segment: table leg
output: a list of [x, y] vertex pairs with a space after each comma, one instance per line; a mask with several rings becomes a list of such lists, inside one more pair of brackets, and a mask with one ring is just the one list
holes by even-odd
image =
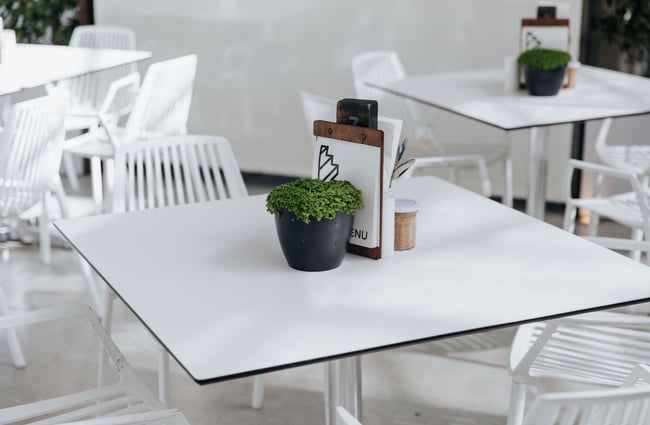
[[361, 399], [361, 358], [357, 356], [328, 362], [327, 366], [328, 372], [328, 385], [327, 410], [326, 425], [336, 425], [336, 408], [341, 405], [356, 418], [361, 421], [362, 402]]
[[546, 178], [547, 160], [544, 154], [546, 137], [548, 132], [548, 127], [533, 127], [530, 132], [529, 147], [529, 157], [528, 196], [526, 206], [526, 212], [532, 216], [543, 220], [544, 216], [546, 187]]

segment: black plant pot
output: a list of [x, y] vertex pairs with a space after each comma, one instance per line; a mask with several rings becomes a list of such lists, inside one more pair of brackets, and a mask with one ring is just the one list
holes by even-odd
[[275, 218], [276, 228], [280, 244], [285, 257], [290, 267], [304, 271], [323, 271], [336, 268], [341, 264], [346, 252], [346, 248], [352, 231], [354, 216], [338, 212], [334, 219], [311, 220], [309, 224], [296, 219], [292, 213], [282, 213], [280, 217]]
[[526, 86], [528, 93], [533, 96], [552, 96], [557, 94], [561, 88], [564, 80], [566, 66], [564, 66], [549, 70], [543, 70], [526, 65], [524, 71]]

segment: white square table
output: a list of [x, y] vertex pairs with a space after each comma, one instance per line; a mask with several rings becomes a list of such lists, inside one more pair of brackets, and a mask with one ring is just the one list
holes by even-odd
[[102, 49], [48, 45], [26, 44], [17, 44], [6, 61], [0, 64], [0, 95], [10, 94], [26, 89], [33, 88], [65, 79], [141, 61], [151, 57], [151, 52], [132, 50]]
[[[538, 320], [650, 300], [650, 268], [510, 208], [431, 176], [394, 182], [396, 195], [419, 200], [416, 248], [378, 261], [348, 254], [339, 268], [325, 272], [302, 272], [288, 268], [278, 244], [272, 216], [265, 211], [265, 195], [130, 213], [94, 216], [55, 222], [58, 229], [197, 383], [204, 384], [317, 362], [321, 362]], [[330, 409], [339, 403], [331, 389], [340, 384], [330, 372]]]
[[594, 67], [582, 66], [578, 72], [576, 87], [562, 90], [557, 96], [543, 97], [528, 96], [525, 91], [509, 92], [504, 91], [504, 69], [490, 69], [415, 76], [389, 83], [368, 83], [369, 85], [423, 104], [439, 108], [495, 127], [509, 132], [514, 130], [531, 129], [529, 159], [527, 212], [535, 217], [543, 218], [546, 187], [546, 160], [544, 152], [548, 126], [614, 117], [630, 116], [650, 113], [650, 79]]

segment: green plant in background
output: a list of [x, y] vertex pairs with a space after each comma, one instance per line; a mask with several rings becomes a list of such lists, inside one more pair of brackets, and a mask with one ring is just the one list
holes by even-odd
[[274, 187], [268, 195], [266, 201], [266, 207], [268, 212], [278, 217], [285, 212], [290, 212], [294, 214], [296, 219], [308, 223], [313, 219], [319, 221], [323, 219], [333, 219], [337, 212], [352, 215], [356, 214], [363, 206], [362, 193], [347, 181], [330, 181], [324, 182], [317, 179], [300, 179]]
[[599, 25], [600, 29], [604, 34], [609, 42], [616, 45], [626, 56], [626, 60], [630, 66], [636, 61], [641, 62], [641, 74], [649, 76], [648, 57], [650, 46], [650, 2], [639, 0], [605, 0]]
[[18, 42], [35, 43], [67, 44], [74, 28], [78, 23], [78, 0], [0, 0], [0, 15], [3, 19], [5, 28], [15, 30]]
[[529, 66], [543, 70], [549, 70], [564, 66], [572, 59], [568, 52], [550, 49], [537, 48], [525, 51], [520, 54], [518, 58], [518, 63], [523, 66]]

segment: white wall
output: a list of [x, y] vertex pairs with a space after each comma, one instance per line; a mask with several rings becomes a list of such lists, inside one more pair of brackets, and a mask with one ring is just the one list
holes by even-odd
[[[344, 0], [137, 0], [95, 0], [96, 23], [130, 26], [137, 32], [139, 48], [153, 51], [155, 61], [194, 52], [199, 56], [198, 74], [190, 122], [190, 132], [224, 135], [230, 139], [243, 170], [286, 175], [309, 175], [311, 167], [311, 148], [298, 93], [302, 89], [336, 99], [355, 96], [349, 64], [354, 54], [373, 49], [394, 49], [399, 53], [409, 74], [441, 72], [502, 66], [504, 56], [518, 54], [519, 18], [534, 16], [536, 0], [358, 0], [353, 2]], [[567, 126], [550, 131], [551, 161], [549, 199], [560, 200], [557, 170], [563, 169], [570, 147], [570, 130]], [[443, 117], [440, 133], [455, 137], [505, 137], [500, 131], [454, 117]], [[524, 197], [526, 185], [527, 131], [514, 134], [516, 196]], [[582, 0], [570, 0], [572, 20], [572, 54], [576, 57]]]

